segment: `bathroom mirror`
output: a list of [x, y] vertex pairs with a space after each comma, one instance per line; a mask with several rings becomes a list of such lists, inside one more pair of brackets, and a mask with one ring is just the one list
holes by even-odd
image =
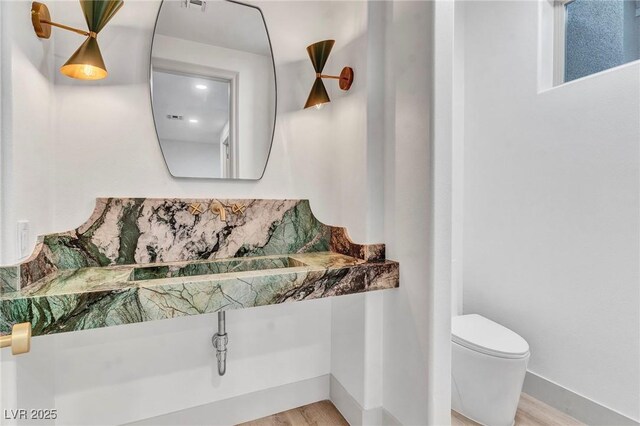
[[229, 0], [164, 0], [160, 6], [153, 37], [151, 53], [150, 85], [152, 108], [158, 139], [168, 170], [175, 177], [234, 179], [260, 179], [266, 167], [274, 133], [276, 106], [276, 89], [275, 70], [271, 46], [265, 20], [259, 8]]

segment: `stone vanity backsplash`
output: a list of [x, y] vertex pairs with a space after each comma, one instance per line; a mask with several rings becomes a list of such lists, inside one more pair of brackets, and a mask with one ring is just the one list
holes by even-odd
[[[361, 292], [398, 286], [398, 263], [385, 260], [384, 244], [364, 245], [353, 243], [344, 228], [324, 225], [315, 218], [307, 200], [263, 200], [99, 198], [94, 212], [86, 223], [72, 231], [41, 237], [32, 255], [19, 265], [0, 267], [0, 333], [6, 333], [14, 322], [31, 321], [35, 335], [92, 328], [240, 308]], [[226, 221], [209, 207], [218, 203], [226, 207]]]

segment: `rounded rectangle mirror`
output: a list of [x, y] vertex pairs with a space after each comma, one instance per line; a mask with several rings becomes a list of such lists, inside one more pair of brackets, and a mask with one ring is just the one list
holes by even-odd
[[272, 145], [276, 113], [276, 89], [275, 68], [271, 45], [265, 20], [259, 8], [230, 0], [164, 0], [160, 6], [152, 41], [150, 72], [150, 87], [153, 116], [159, 142], [168, 170], [175, 177], [234, 179], [260, 179], [264, 173]]

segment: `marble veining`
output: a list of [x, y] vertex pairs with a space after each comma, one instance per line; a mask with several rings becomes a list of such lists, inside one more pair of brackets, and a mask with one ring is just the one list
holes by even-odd
[[[34, 335], [87, 329], [310, 299], [397, 287], [399, 282], [398, 263], [385, 260], [384, 245], [360, 245], [352, 242], [344, 228], [327, 226], [316, 220], [306, 200], [239, 200], [106, 198], [97, 200], [96, 208], [87, 222], [72, 231], [41, 237], [32, 256], [21, 264], [0, 268], [0, 333], [7, 333], [13, 323], [31, 321]], [[247, 207], [241, 215], [228, 212], [226, 223], [207, 208], [214, 200], [228, 206], [239, 202]], [[195, 215], [187, 209], [193, 202], [203, 205], [202, 213]]]

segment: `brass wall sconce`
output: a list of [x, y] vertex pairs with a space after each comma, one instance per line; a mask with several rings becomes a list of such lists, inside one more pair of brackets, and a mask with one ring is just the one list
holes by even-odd
[[334, 79], [339, 79], [339, 88], [345, 91], [349, 90], [353, 82], [354, 76], [354, 72], [352, 68], [348, 67], [343, 68], [339, 76], [323, 75], [322, 72], [326, 63], [332, 48], [336, 40], [325, 40], [313, 44], [307, 47], [307, 51], [316, 73], [316, 78], [308, 98], [304, 107], [305, 109], [314, 106], [319, 109], [323, 104], [331, 102], [322, 80], [323, 78]]
[[48, 39], [51, 35], [51, 27], [53, 26], [77, 33], [87, 37], [85, 41], [60, 69], [61, 73], [71, 78], [86, 80], [96, 80], [105, 78], [108, 74], [97, 41], [97, 35], [106, 25], [124, 4], [124, 0], [80, 0], [80, 2], [89, 31], [78, 29], [51, 21], [49, 10], [45, 4], [37, 2], [32, 2], [31, 14], [32, 24], [36, 34], [40, 38]]
[[12, 332], [10, 335], [0, 336], [0, 348], [11, 347], [12, 353], [13, 355], [17, 355], [27, 353], [30, 351], [31, 338], [32, 330], [31, 323], [25, 322], [26, 323], [14, 324], [12, 328]]

